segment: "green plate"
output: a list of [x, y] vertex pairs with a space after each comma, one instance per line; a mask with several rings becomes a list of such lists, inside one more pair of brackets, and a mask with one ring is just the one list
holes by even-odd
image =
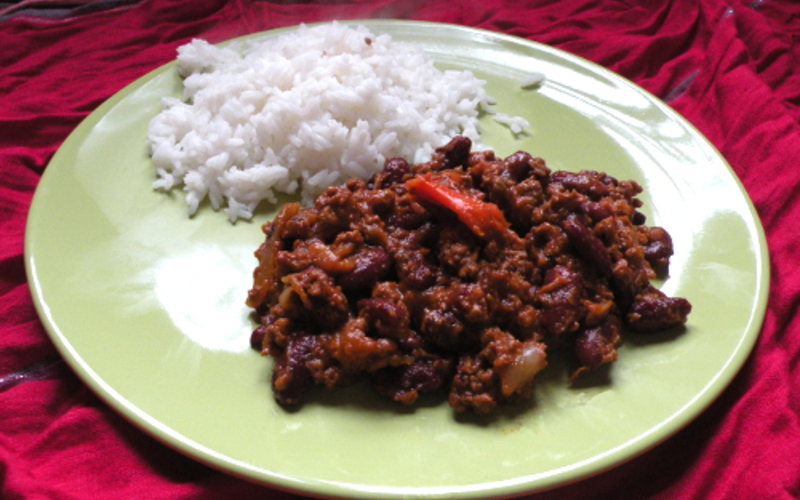
[[[469, 69], [485, 80], [500, 112], [527, 117], [532, 126], [530, 135], [517, 139], [491, 120], [483, 120], [484, 142], [504, 156], [522, 148], [546, 159], [552, 169], [594, 169], [642, 183], [649, 223], [666, 227], [674, 238], [675, 253], [669, 277], [657, 284], [668, 294], [689, 298], [694, 307], [685, 331], [646, 336], [629, 335], [612, 369], [569, 386], [566, 364], [556, 358], [540, 377], [533, 402], [503, 409], [487, 419], [453, 413], [442, 397], [424, 398], [416, 408], [402, 409], [372, 394], [366, 385], [313, 393], [301, 411], [289, 412], [274, 404], [269, 383], [272, 363], [247, 347], [252, 324], [244, 301], [256, 261], [252, 254], [263, 239], [260, 227], [275, 209], [266, 208], [252, 221], [233, 224], [206, 205], [188, 219], [180, 190], [166, 195], [150, 188], [155, 176], [144, 142], [149, 119], [158, 113], [162, 96], [179, 95], [180, 83], [173, 62], [131, 84], [92, 113], [64, 143], [44, 173], [30, 210], [26, 238], [26, 261], [33, 297], [43, 322], [58, 349], [77, 374], [112, 407], [153, 437], [202, 462], [245, 479], [315, 496], [370, 498], [481, 498], [513, 495], [555, 487], [601, 472], [650, 449], [692, 420], [722, 392], [746, 359], [759, 333], [768, 293], [768, 258], [763, 231], [745, 191], [723, 158], [691, 125], [653, 96], [601, 67], [554, 49], [517, 38], [458, 26], [402, 21], [364, 21], [372, 31], [421, 44], [441, 67]], [[534, 71], [547, 75], [539, 89], [522, 89], [519, 84]], [[285, 31], [279, 30], [255, 35], [269, 39]]]

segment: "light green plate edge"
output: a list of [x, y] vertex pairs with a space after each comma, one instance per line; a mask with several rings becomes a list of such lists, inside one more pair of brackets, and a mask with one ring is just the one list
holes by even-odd
[[[574, 386], [566, 384], [567, 367], [556, 358], [539, 380], [534, 403], [501, 410], [492, 419], [454, 415], [441, 398], [426, 398], [415, 409], [401, 409], [373, 395], [365, 386], [315, 393], [299, 412], [286, 412], [273, 402], [269, 386], [270, 362], [246, 348], [251, 323], [243, 303], [254, 261], [252, 253], [262, 239], [259, 227], [273, 211], [267, 207], [251, 222], [230, 223], [207, 205], [189, 220], [179, 192], [164, 194], [149, 188], [155, 177], [143, 142], [148, 120], [158, 112], [162, 95], [178, 95], [180, 84], [170, 63], [128, 86], [93, 112], [63, 144], [43, 174], [29, 213], [25, 246], [28, 279], [38, 312], [56, 347], [81, 379], [109, 405], [147, 433], [195, 459], [236, 476], [282, 489], [323, 497], [388, 498], [479, 498], [509, 496], [552, 488], [604, 471], [652, 448], [691, 421], [721, 393], [742, 366], [757, 339], [767, 302], [769, 271], [765, 239], [756, 212], [732, 170], [700, 133], [662, 102], [617, 75], [570, 54], [517, 38], [459, 26], [403, 21], [358, 21], [376, 32], [422, 44], [442, 68], [467, 68], [485, 80], [500, 112], [527, 117], [532, 125], [531, 134], [517, 139], [484, 116], [484, 141], [503, 156], [521, 148], [546, 159], [553, 169], [595, 169], [641, 182], [650, 223], [665, 226], [674, 237], [676, 253], [669, 277], [658, 283], [669, 294], [686, 297], [695, 305], [686, 330], [645, 337], [628, 335], [617, 365]], [[520, 89], [518, 83], [535, 70], [548, 76], [540, 89]], [[277, 36], [281, 30], [255, 36]]]

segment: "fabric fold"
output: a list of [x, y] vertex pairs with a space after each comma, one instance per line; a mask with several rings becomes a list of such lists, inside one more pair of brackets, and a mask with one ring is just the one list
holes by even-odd
[[135, 428], [88, 390], [58, 355], [36, 315], [24, 269], [25, 221], [37, 182], [59, 146], [87, 115], [112, 95], [146, 73], [174, 59], [176, 48], [197, 36], [216, 42], [262, 30], [334, 19], [395, 18], [454, 23], [511, 34], [560, 48], [617, 72], [664, 100], [702, 132], [727, 160], [751, 198], [764, 226], [770, 251], [772, 280], [766, 318], [754, 353], [730, 386], [703, 414], [676, 435], [647, 453], [604, 473], [561, 488], [525, 496], [526, 500], [617, 499], [787, 499], [800, 497], [800, 469], [796, 451], [800, 446], [800, 267], [798, 235], [800, 174], [800, 4], [790, 0], [677, 0], [649, 3], [621, 0], [503, 1], [436, 0], [266, 1], [244, 0], [118, 0], [71, 8], [53, 18], [38, 17], [29, 12], [0, 16], [0, 125], [0, 497], [10, 499], [91, 499], [144, 498], [167, 499], [292, 499], [300, 496], [245, 482], [193, 461]]

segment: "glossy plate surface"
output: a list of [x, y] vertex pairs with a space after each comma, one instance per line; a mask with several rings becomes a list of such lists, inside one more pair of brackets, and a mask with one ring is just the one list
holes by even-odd
[[[365, 21], [372, 31], [421, 44], [442, 68], [469, 69], [485, 80], [499, 112], [524, 116], [532, 123], [531, 135], [516, 139], [505, 129], [485, 118], [483, 140], [503, 157], [521, 149], [544, 158], [552, 169], [593, 169], [642, 183], [648, 223], [668, 228], [676, 247], [669, 277], [658, 284], [667, 294], [689, 298], [694, 307], [686, 329], [647, 337], [628, 335], [614, 367], [570, 387], [566, 365], [556, 358], [540, 377], [533, 403], [503, 409], [489, 419], [454, 414], [442, 398], [430, 397], [413, 409], [398, 408], [360, 385], [332, 392], [316, 391], [301, 411], [287, 412], [273, 402], [269, 382], [272, 363], [247, 347], [252, 324], [244, 301], [256, 261], [252, 254], [264, 237], [259, 229], [275, 209], [263, 209], [252, 222], [229, 223], [225, 215], [203, 205], [196, 216], [188, 219], [180, 190], [167, 194], [151, 189], [155, 176], [144, 141], [148, 121], [158, 113], [162, 96], [179, 95], [180, 83], [172, 63], [142, 78], [102, 105], [75, 130], [49, 164], [33, 200], [27, 229], [26, 260], [32, 292], [45, 327], [69, 364], [106, 402], [146, 432], [204, 463], [247, 479], [312, 495], [371, 498], [478, 498], [519, 494], [558, 486], [610, 468], [660, 443], [704, 410], [737, 373], [759, 335], [768, 289], [768, 261], [763, 233], [749, 199], [725, 161], [694, 128], [654, 97], [602, 68], [559, 51], [516, 38], [456, 26], [397, 21]], [[547, 75], [539, 89], [522, 89], [519, 84], [534, 71]], [[275, 37], [281, 30], [255, 35]]]

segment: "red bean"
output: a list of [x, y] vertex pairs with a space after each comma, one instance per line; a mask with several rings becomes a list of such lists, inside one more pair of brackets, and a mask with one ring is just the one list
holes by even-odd
[[348, 291], [364, 289], [369, 289], [379, 280], [387, 274], [392, 265], [391, 260], [387, 252], [381, 248], [377, 247], [367, 247], [361, 251], [355, 256], [356, 264], [352, 270], [343, 274], [338, 277], [338, 282], [342, 289]]
[[405, 369], [400, 382], [406, 387], [412, 387], [421, 391], [430, 391], [438, 389], [442, 384], [442, 379], [433, 366], [429, 363], [415, 363], [410, 365]]
[[265, 329], [263, 325], [258, 326], [252, 333], [250, 339], [250, 344], [252, 348], [256, 350], [261, 351], [263, 347], [263, 341], [265, 334]]
[[462, 136], [456, 136], [446, 145], [436, 149], [436, 152], [444, 155], [444, 163], [443, 168], [454, 168], [458, 166], [465, 165], [469, 157], [472, 144], [469, 138]]
[[530, 164], [532, 157], [529, 153], [522, 151], [518, 151], [504, 159], [505, 166], [510, 177], [516, 182], [520, 182], [527, 178], [532, 170]]
[[561, 171], [552, 173], [552, 180], [561, 184], [565, 187], [591, 196], [594, 198], [605, 196], [609, 193], [609, 188], [604, 182], [591, 172], [584, 172], [576, 173]]
[[666, 267], [673, 252], [673, 244], [670, 236], [664, 229], [657, 227], [651, 227], [647, 233], [650, 240], [644, 247], [645, 258], [654, 268], [659, 269]]
[[382, 173], [381, 188], [385, 188], [403, 182], [404, 176], [411, 173], [410, 166], [404, 158], [388, 158], [384, 164], [384, 168]]
[[394, 214], [390, 217], [389, 222], [392, 226], [407, 230], [414, 230], [420, 228], [429, 219], [429, 215], [426, 213], [420, 213], [411, 211], [407, 211], [398, 214]]
[[590, 369], [595, 369], [602, 365], [616, 360], [616, 347], [620, 342], [620, 322], [616, 316], [608, 316], [605, 322], [593, 328], [589, 328], [584, 330], [577, 336], [574, 349], [574, 353], [579, 364], [583, 367]]
[[445, 384], [441, 366], [438, 370], [433, 362], [416, 362], [408, 365], [387, 368], [377, 371], [373, 377], [373, 385], [378, 392], [406, 405], [412, 404], [417, 400], [419, 392], [431, 392], [439, 389]]
[[691, 305], [686, 299], [669, 297], [651, 286], [646, 293], [636, 297], [627, 314], [628, 327], [635, 331], [642, 332], [656, 332], [684, 323], [691, 310]]
[[588, 201], [580, 205], [581, 210], [591, 218], [593, 222], [598, 222], [614, 214], [608, 204], [592, 201]]
[[580, 257], [592, 264], [605, 276], [611, 276], [613, 265], [607, 249], [601, 240], [595, 235], [593, 231], [580, 222], [577, 217], [572, 216], [565, 219], [562, 223], [562, 227], [567, 235], [571, 244]]
[[312, 335], [301, 335], [291, 339], [283, 353], [278, 358], [273, 373], [274, 396], [280, 403], [290, 405], [299, 403], [303, 395], [311, 385], [313, 378], [311, 373], [306, 364], [311, 358], [318, 339]]

